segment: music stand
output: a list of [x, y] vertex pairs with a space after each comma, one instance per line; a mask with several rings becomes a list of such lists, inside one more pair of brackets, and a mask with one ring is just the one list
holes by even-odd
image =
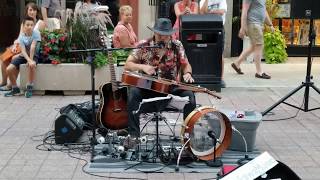
[[181, 111], [188, 102], [189, 104], [189, 97], [182, 97], [169, 94], [168, 96], [164, 97], [154, 97], [156, 98], [143, 99], [142, 102], [141, 101], [137, 110], [133, 112], [134, 114], [149, 113], [154, 113], [154, 117], [153, 120], [155, 120], [156, 124], [156, 143], [154, 147], [156, 147], [156, 157], [159, 157], [159, 147], [161, 147], [160, 143], [159, 142], [159, 122], [163, 119], [161, 115], [161, 112], [165, 111], [169, 108], [170, 110], [174, 109], [175, 110]]
[[143, 99], [141, 103], [140, 101], [139, 107], [136, 111], [132, 112], [135, 114], [148, 113], [154, 113], [154, 119], [156, 123], [156, 144], [153, 146], [156, 147], [156, 157], [159, 157], [159, 146], [161, 149], [161, 146], [159, 142], [159, 122], [161, 119], [161, 112], [167, 107], [171, 100], [171, 97], [167, 96], [168, 97], [158, 97], [146, 99]]
[[[314, 84], [311, 80], [313, 77], [311, 76], [312, 56], [312, 51], [315, 38], [315, 34], [313, 26], [314, 18], [312, 14], [312, 10], [308, 9], [306, 10], [305, 11], [305, 16], [310, 20], [309, 33], [308, 57], [307, 66], [307, 70], [306, 75], [305, 82], [302, 82], [302, 84], [293, 90], [288, 94], [282, 98], [277, 102], [266, 110], [262, 112], [262, 116], [266, 115], [266, 114], [280, 104], [283, 103], [290, 106], [303, 111], [307, 112], [315, 110], [320, 109], [320, 107], [309, 109], [309, 93], [310, 87], [320, 94], [320, 91]], [[284, 101], [287, 99], [298, 91], [303, 88], [304, 87], [305, 87], [304, 100], [304, 108], [299, 107], [286, 102]]]

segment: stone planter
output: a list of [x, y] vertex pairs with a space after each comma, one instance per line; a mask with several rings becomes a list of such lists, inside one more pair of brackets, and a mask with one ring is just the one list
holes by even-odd
[[[83, 94], [87, 91], [91, 91], [91, 76], [90, 65], [84, 64], [74, 64], [65, 63], [56, 65], [48, 64], [38, 64], [35, 78], [34, 89], [37, 94], [44, 94], [46, 90], [59, 91], [63, 91], [65, 95], [76, 95]], [[95, 70], [95, 91], [103, 84], [110, 82], [110, 74], [109, 67], [108, 66]], [[27, 78], [27, 70], [26, 65], [20, 65], [20, 87], [24, 90], [26, 86]], [[121, 80], [121, 75], [123, 71], [123, 66], [118, 66], [120, 67], [115, 67], [117, 80]]]

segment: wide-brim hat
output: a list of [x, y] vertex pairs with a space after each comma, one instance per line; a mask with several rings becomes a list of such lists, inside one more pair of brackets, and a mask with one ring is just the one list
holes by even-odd
[[172, 24], [170, 19], [166, 18], [158, 18], [155, 23], [153, 27], [154, 28], [152, 28], [148, 26], [148, 28], [152, 31], [161, 35], [171, 35], [177, 31], [177, 29], [172, 28]]

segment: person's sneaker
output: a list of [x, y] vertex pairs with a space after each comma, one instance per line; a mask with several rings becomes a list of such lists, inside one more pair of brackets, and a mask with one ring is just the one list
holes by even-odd
[[26, 88], [25, 97], [28, 98], [32, 97], [32, 93], [33, 87], [32, 85], [27, 85]]
[[139, 142], [138, 138], [128, 135], [125, 140], [124, 139], [123, 146], [127, 149], [133, 149], [137, 146]]
[[255, 75], [256, 78], [267, 79], [271, 79], [271, 76], [265, 73], [262, 73], [261, 75], [257, 73]]
[[20, 93], [21, 93], [19, 88], [17, 87], [13, 87], [10, 92], [5, 93], [4, 96], [6, 97], [10, 97], [20, 95]]

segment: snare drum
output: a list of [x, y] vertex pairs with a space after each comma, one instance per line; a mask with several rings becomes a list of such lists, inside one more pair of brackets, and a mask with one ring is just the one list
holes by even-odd
[[214, 133], [217, 139], [216, 148], [216, 157], [221, 156], [223, 152], [227, 149], [231, 142], [232, 130], [230, 121], [226, 115], [220, 112], [214, 108], [207, 106], [203, 106], [196, 109], [189, 114], [185, 120], [181, 130], [181, 135], [182, 143], [185, 144], [190, 137], [190, 140], [186, 146], [192, 151], [192, 153], [202, 160], [212, 160], [214, 157], [214, 144], [213, 138], [209, 137], [208, 132]]

